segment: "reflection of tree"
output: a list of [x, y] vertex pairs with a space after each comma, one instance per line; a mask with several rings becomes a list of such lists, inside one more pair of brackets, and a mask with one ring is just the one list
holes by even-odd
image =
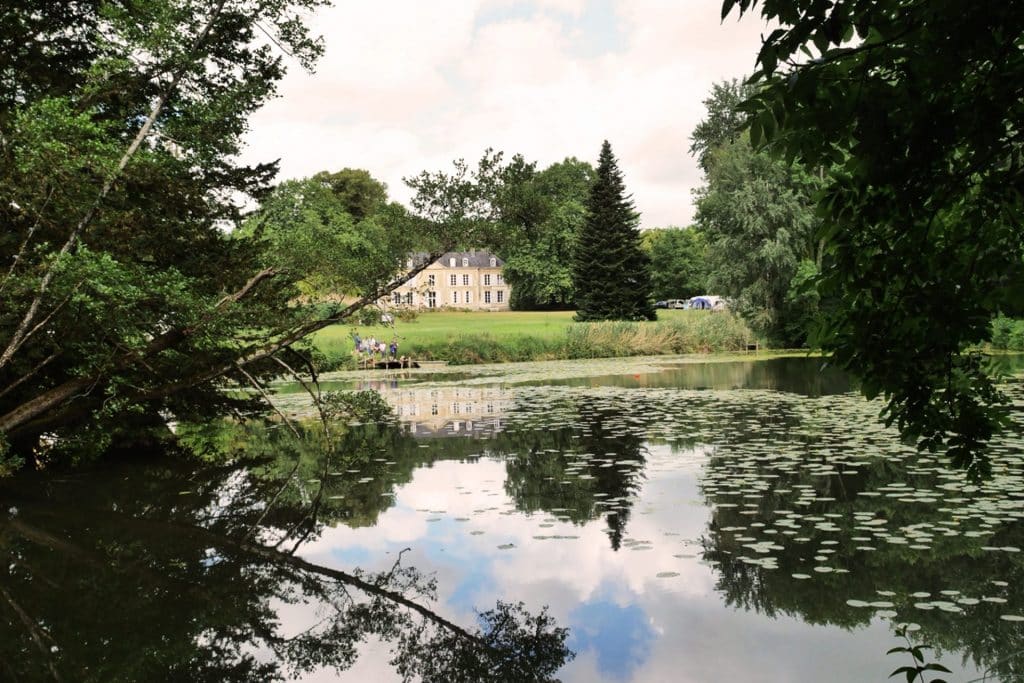
[[[1024, 680], [1024, 657], [1020, 651], [1024, 630], [1021, 624], [999, 620], [1000, 614], [1019, 613], [1024, 603], [1024, 558], [1021, 553], [984, 551], [981, 546], [1024, 547], [1024, 522], [1004, 524], [992, 536], [966, 537], [966, 525], [954, 536], [932, 531], [929, 550], [912, 549], [908, 543], [888, 543], [883, 537], [854, 543], [849, 539], [869, 533], [855, 527], [858, 512], [889, 521], [886, 526], [895, 536], [908, 527], [942, 530], [950, 515], [933, 507], [895, 502], [885, 497], [865, 497], [858, 494], [903, 481], [912, 489], [933, 489], [944, 482], [933, 473], [920, 473], [898, 461], [877, 459], [829, 476], [808, 474], [805, 470], [781, 471], [769, 463], [752, 470], [748, 462], [716, 456], [707, 463], [718, 481], [769, 473], [770, 489], [762, 493], [756, 514], [743, 514], [744, 508], [716, 507], [708, 534], [703, 540], [705, 559], [717, 563], [718, 587], [727, 603], [773, 616], [780, 613], [797, 616], [808, 623], [840, 625], [846, 629], [868, 624], [874, 611], [848, 607], [846, 599], [891, 601], [901, 620], [917, 622], [923, 627], [914, 639], [948, 651], [963, 651], [980, 669], [990, 669], [999, 680]], [[742, 560], [761, 557], [747, 545], [747, 534], [753, 536], [755, 527], [785, 529], [777, 523], [795, 509], [803, 515], [798, 540], [777, 535], [782, 549], [772, 551], [778, 568], [768, 568]], [[995, 597], [1006, 601], [959, 605], [963, 613], [916, 609], [915, 602], [943, 599], [954, 602], [960, 597]], [[802, 507], [797, 501], [802, 486], [832, 500], [820, 500]], [[818, 564], [846, 570], [850, 573], [816, 573], [810, 569]], [[843, 530], [839, 533], [822, 530], [813, 520], [827, 520]], [[827, 559], [811, 560], [823, 548], [830, 550]], [[960, 591], [960, 596], [942, 596], [951, 586]], [[991, 582], [993, 575], [1009, 585], [999, 587]], [[793, 574], [813, 574], [810, 580], [796, 579]], [[930, 593], [930, 598], [912, 597], [918, 592]], [[730, 499], [715, 493], [716, 502]], [[858, 550], [865, 543], [875, 550]], [[837, 545], [821, 543], [840, 539]]]
[[499, 435], [496, 441], [496, 451], [516, 455], [507, 462], [506, 491], [519, 509], [530, 513], [542, 510], [567, 517], [575, 523], [581, 524], [604, 515], [612, 548], [618, 551], [624, 536], [633, 496], [639, 488], [645, 460], [642, 437], [624, 422], [622, 412], [602, 405], [593, 399], [581, 398], [577, 404], [578, 418], [573, 428], [538, 430]]
[[6, 479], [0, 485], [0, 548], [5, 556], [0, 576], [0, 679], [109, 680], [265, 681], [297, 676], [324, 667], [343, 669], [354, 663], [360, 642], [373, 637], [392, 643], [393, 664], [403, 677], [434, 681], [489, 680], [548, 680], [570, 655], [564, 644], [567, 632], [557, 627], [545, 611], [531, 615], [520, 605], [502, 603], [480, 615], [476, 628], [463, 628], [430, 607], [436, 596], [434, 579], [398, 562], [385, 572], [344, 571], [308, 561], [295, 553], [301, 542], [319, 535], [324, 519], [371, 520], [388, 501], [378, 494], [358, 495], [350, 482], [361, 474], [331, 477], [332, 468], [384, 467], [375, 460], [385, 448], [402, 447], [408, 437], [390, 426], [369, 426], [341, 435], [321, 453], [334, 453], [334, 462], [317, 461], [315, 431], [298, 439], [285, 430], [233, 430], [212, 438], [263, 454], [257, 468], [238, 462], [198, 465], [173, 460], [30, 482]]

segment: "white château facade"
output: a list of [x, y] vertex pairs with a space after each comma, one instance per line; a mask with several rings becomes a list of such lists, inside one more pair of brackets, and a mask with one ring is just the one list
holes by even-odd
[[[387, 305], [427, 309], [452, 308], [478, 310], [509, 310], [510, 287], [503, 279], [503, 261], [487, 251], [472, 250], [461, 252], [448, 252], [393, 292], [387, 299]], [[426, 254], [415, 254], [408, 260], [407, 267], [411, 269], [419, 258], [421, 263]]]

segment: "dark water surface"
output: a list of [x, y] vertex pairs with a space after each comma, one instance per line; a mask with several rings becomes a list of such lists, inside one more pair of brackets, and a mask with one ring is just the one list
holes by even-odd
[[[885, 652], [903, 643], [893, 632], [902, 623], [913, 639], [935, 647], [927, 656], [954, 670], [947, 680], [1024, 681], [1024, 443], [1016, 430], [994, 446], [995, 477], [979, 488], [935, 457], [920, 456], [874, 420], [881, 406], [849, 392], [850, 382], [816, 358], [689, 364], [653, 359], [493, 366], [444, 375], [356, 376], [345, 384], [380, 390], [399, 415], [399, 425], [362, 425], [325, 433], [317, 422], [304, 423], [299, 438], [287, 429], [223, 425], [181, 426], [179, 433], [205, 461], [170, 457], [0, 480], [0, 680], [139, 681], [260, 681], [293, 676], [306, 680], [392, 681], [404, 671], [440, 680], [491, 680], [451, 626], [503, 633], [506, 640], [537, 651], [538, 672], [549, 666], [563, 681], [882, 681], [911, 658]], [[567, 630], [571, 662], [552, 640], [531, 639], [539, 617]], [[284, 391], [279, 406], [298, 417], [309, 414], [309, 401], [300, 392]], [[1009, 387], [1019, 419], [1024, 393], [1015, 383]], [[522, 670], [508, 679], [530, 680]]]

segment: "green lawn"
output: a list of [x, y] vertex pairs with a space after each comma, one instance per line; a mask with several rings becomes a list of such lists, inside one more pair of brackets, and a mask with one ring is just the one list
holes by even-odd
[[[487, 335], [504, 341], [517, 337], [530, 337], [550, 342], [563, 339], [575, 313], [571, 311], [541, 312], [504, 311], [500, 312], [472, 311], [436, 311], [421, 313], [417, 320], [412, 322], [395, 321], [394, 328], [378, 326], [335, 325], [316, 332], [313, 338], [315, 346], [326, 354], [352, 353], [351, 331], [355, 328], [364, 339], [371, 336], [388, 342], [397, 334], [402, 348], [429, 347], [451, 341], [466, 335]], [[658, 310], [660, 320], [668, 320], [684, 316], [688, 312], [680, 310]]]
[[443, 342], [463, 335], [488, 334], [502, 339], [516, 336], [555, 339], [564, 336], [565, 330], [571, 323], [574, 313], [570, 311], [548, 312], [533, 312], [437, 311], [423, 313], [413, 322], [395, 321], [395, 327], [336, 325], [324, 329], [314, 334], [314, 344], [326, 353], [352, 350], [351, 332], [355, 328], [363, 338], [372, 336], [389, 342], [397, 333], [401, 344], [411, 346], [425, 346]]

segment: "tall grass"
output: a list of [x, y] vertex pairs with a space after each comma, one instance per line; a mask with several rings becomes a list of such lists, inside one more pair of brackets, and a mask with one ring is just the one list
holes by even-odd
[[[474, 326], [463, 332], [454, 331], [443, 336], [435, 334], [414, 335], [411, 331], [400, 347], [400, 354], [420, 360], [444, 360], [454, 364], [467, 364], [543, 360], [740, 351], [749, 343], [755, 341], [755, 336], [740, 318], [726, 312], [680, 311], [655, 322], [613, 322], [573, 323], [566, 320], [557, 329], [523, 326], [516, 331], [498, 323], [488, 332]], [[340, 369], [354, 366], [350, 342], [340, 343], [316, 343], [320, 353], [320, 365], [325, 369]], [[492, 314], [496, 323], [500, 314]]]
[[693, 315], [652, 323], [616, 322], [580, 323], [568, 328], [563, 357], [574, 358], [610, 357], [730, 351], [743, 350], [748, 342], [754, 341], [754, 335], [740, 318], [727, 313], [694, 311]]

